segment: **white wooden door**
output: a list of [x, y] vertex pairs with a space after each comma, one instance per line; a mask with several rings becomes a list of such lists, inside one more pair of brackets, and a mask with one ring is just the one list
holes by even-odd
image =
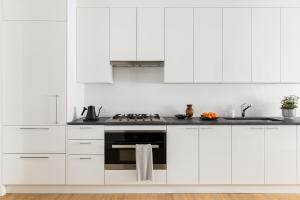
[[29, 21], [27, 22], [14, 21], [10, 22], [4, 22], [3, 58], [4, 74], [3, 78], [4, 90], [4, 123], [7, 125], [22, 125], [26, 124], [31, 125], [65, 123], [66, 119], [65, 112], [66, 68], [66, 23], [62, 22], [49, 22]]
[[231, 126], [200, 126], [199, 133], [199, 184], [231, 184]]
[[280, 82], [280, 45], [280, 8], [253, 8], [252, 13], [253, 14], [252, 21], [253, 25], [252, 48], [252, 64], [253, 82], [262, 82], [266, 83], [271, 82]]
[[230, 82], [234, 83], [239, 82], [251, 82], [251, 8], [224, 8], [223, 11], [223, 82]]
[[265, 178], [266, 184], [296, 184], [297, 180], [297, 145], [296, 126], [266, 126], [265, 135], [266, 133], [265, 140], [265, 152], [266, 150], [265, 157]]
[[165, 11], [165, 58], [164, 75], [164, 79], [165, 83], [193, 83], [193, 8], [166, 8]]
[[2, 0], [3, 2], [3, 12], [4, 10], [3, 16], [5, 20], [45, 20], [60, 21], [64, 21], [66, 20], [67, 10], [67, 0]]
[[167, 137], [167, 161], [168, 165], [167, 174], [167, 184], [198, 184], [198, 158], [199, 160], [198, 153], [198, 126], [168, 126], [167, 129], [168, 132]]
[[232, 184], [264, 184], [264, 126], [232, 126]]
[[110, 60], [117, 61], [136, 61], [136, 22], [136, 8], [110, 8]]
[[109, 25], [109, 8], [78, 8], [77, 11], [77, 81], [85, 83], [112, 83], [112, 66], [110, 65], [109, 48]]
[[299, 78], [300, 68], [300, 58], [299, 54], [300, 50], [300, 8], [281, 8], [282, 20], [282, 59], [281, 74], [281, 78], [282, 82], [300, 82], [300, 76]]
[[196, 83], [211, 82], [222, 82], [222, 8], [195, 8], [194, 11], [194, 80]]
[[137, 60], [144, 61], [164, 61], [164, 8], [138, 8], [137, 11]]

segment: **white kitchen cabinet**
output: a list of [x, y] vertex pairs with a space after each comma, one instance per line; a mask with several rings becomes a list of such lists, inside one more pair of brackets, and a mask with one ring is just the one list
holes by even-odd
[[251, 82], [251, 19], [251, 8], [224, 8], [223, 11], [223, 82], [241, 83], [246, 82]]
[[165, 55], [164, 78], [164, 83], [193, 83], [193, 75], [194, 71], [193, 62], [193, 48], [194, 44], [193, 37], [193, 31], [194, 27], [193, 20], [193, 8], [166, 8], [165, 11]]
[[66, 20], [67, 10], [67, 0], [3, 0], [3, 14], [4, 20], [41, 20], [64, 21]]
[[296, 134], [297, 134], [296, 126], [266, 126], [265, 131], [265, 184], [297, 184], [297, 138]]
[[66, 138], [66, 126], [3, 126], [3, 152], [6, 153], [66, 153], [66, 144], [65, 146]]
[[167, 174], [167, 184], [198, 184], [198, 161], [199, 157], [198, 152], [198, 126], [168, 126], [167, 129], [168, 132], [167, 137], [167, 161], [168, 165]]
[[264, 126], [232, 126], [232, 184], [264, 184], [264, 147], [265, 149], [264, 141], [265, 143], [264, 136]]
[[123, 185], [140, 184], [138, 185], [145, 184], [166, 184], [166, 176], [167, 178], [166, 170], [154, 170], [153, 173], [153, 181], [151, 182], [145, 181], [147, 182], [138, 182], [136, 176], [136, 170], [105, 170], [105, 185]]
[[109, 8], [78, 8], [77, 11], [77, 77], [77, 81], [85, 83], [112, 83], [112, 67], [110, 64], [110, 59], [109, 52], [110, 46], [109, 41], [110, 37], [109, 30]]
[[110, 60], [117, 61], [135, 61], [137, 52], [136, 51], [136, 47], [137, 43], [136, 39], [137, 34], [136, 27], [137, 20], [136, 19], [136, 8], [110, 8]]
[[65, 184], [65, 155], [61, 154], [4, 154], [3, 157], [3, 183], [9, 185], [13, 184], [14, 185], [58, 185]]
[[68, 126], [68, 139], [80, 140], [99, 140], [104, 139], [104, 126], [100, 125], [94, 125], [96, 126], [88, 125], [74, 125], [72, 126]]
[[281, 22], [282, 30], [281, 34], [282, 38], [282, 56], [281, 77], [281, 82], [300, 82], [299, 74], [300, 72], [300, 59], [299, 55], [300, 49], [300, 8], [281, 8], [282, 20], [282, 24]]
[[71, 155], [73, 156], [68, 156], [68, 173], [67, 184], [72, 185], [103, 185], [104, 183], [104, 155]]
[[142, 61], [164, 61], [164, 8], [138, 8], [137, 11], [137, 60]]
[[266, 83], [271, 82], [280, 82], [280, 45], [280, 8], [253, 8], [252, 13], [253, 32], [252, 41], [252, 68], [253, 82], [262, 82]]
[[222, 82], [222, 8], [195, 8], [194, 11], [194, 80], [196, 83], [215, 82]]
[[3, 37], [3, 74], [3, 100], [4, 106], [3, 113], [5, 125], [30, 125], [61, 124], [66, 122], [65, 110], [66, 104], [65, 95], [66, 85], [66, 23], [62, 22], [25, 22], [14, 21], [10, 22], [4, 22]]
[[200, 126], [199, 133], [199, 184], [231, 184], [231, 126]]

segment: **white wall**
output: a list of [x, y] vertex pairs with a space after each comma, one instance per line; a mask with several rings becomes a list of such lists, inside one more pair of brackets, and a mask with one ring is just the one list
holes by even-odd
[[250, 116], [260, 115], [269, 116], [281, 116], [280, 104], [281, 98], [285, 95], [294, 94], [300, 96], [300, 84], [207, 84], [163, 84], [163, 68], [119, 68], [114, 68], [114, 84], [93, 84], [85, 85], [85, 104], [103, 105], [104, 109], [102, 115], [109, 116], [118, 113], [158, 113], [164, 116], [172, 116], [177, 113], [184, 113], [185, 107], [187, 103], [192, 103], [197, 117], [202, 111], [215, 111], [227, 116], [232, 104], [235, 108], [236, 114], [240, 116], [240, 104], [247, 102], [254, 106], [246, 113]]

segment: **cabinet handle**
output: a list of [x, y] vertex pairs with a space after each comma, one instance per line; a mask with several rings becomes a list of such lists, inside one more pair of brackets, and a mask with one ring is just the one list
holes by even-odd
[[50, 157], [35, 157], [31, 156], [33, 157], [29, 156], [22, 156], [19, 158], [26, 159], [47, 159]]
[[55, 109], [56, 117], [56, 124], [60, 123], [59, 122], [59, 120], [58, 113], [59, 113], [58, 106], [58, 101], [59, 95], [55, 95], [55, 99], [56, 109], [55, 107], [56, 111]]
[[198, 128], [184, 128], [187, 130], [198, 130]]
[[48, 130], [51, 128], [20, 128], [20, 130]]
[[90, 142], [80, 142], [79, 144], [84, 145], [88, 145], [93, 143]]
[[214, 128], [210, 127], [202, 127], [199, 129], [204, 130], [212, 130]]
[[[134, 149], [137, 147], [134, 145], [112, 145], [112, 149]], [[159, 145], [151, 145], [152, 147], [152, 149], [159, 149]]]
[[80, 160], [91, 160], [93, 158], [89, 157], [81, 157]]
[[280, 128], [276, 127], [266, 127], [266, 130], [278, 130]]
[[261, 127], [250, 127], [251, 130], [263, 130], [265, 128]]
[[92, 129], [92, 127], [80, 127], [80, 129]]

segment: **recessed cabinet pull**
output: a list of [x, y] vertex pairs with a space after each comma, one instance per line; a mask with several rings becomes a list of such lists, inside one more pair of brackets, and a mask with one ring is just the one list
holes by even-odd
[[79, 144], [85, 145], [92, 144], [91, 142], [80, 142]]
[[92, 127], [80, 127], [80, 129], [92, 129]]
[[26, 159], [47, 159], [50, 157], [41, 157], [27, 156], [22, 156], [19, 158]]
[[190, 128], [186, 128], [184, 129], [191, 130], [197, 130], [198, 128], [199, 127], [194, 127], [192, 128], [191, 126]]
[[267, 130], [278, 130], [280, 128], [276, 127], [266, 127]]
[[51, 128], [20, 128], [20, 130], [48, 130]]
[[201, 130], [212, 130], [214, 128], [210, 127], [200, 127]]
[[91, 160], [93, 158], [89, 157], [81, 157], [80, 160]]
[[263, 130], [265, 128], [261, 127], [250, 127], [250, 129], [255, 130]]

